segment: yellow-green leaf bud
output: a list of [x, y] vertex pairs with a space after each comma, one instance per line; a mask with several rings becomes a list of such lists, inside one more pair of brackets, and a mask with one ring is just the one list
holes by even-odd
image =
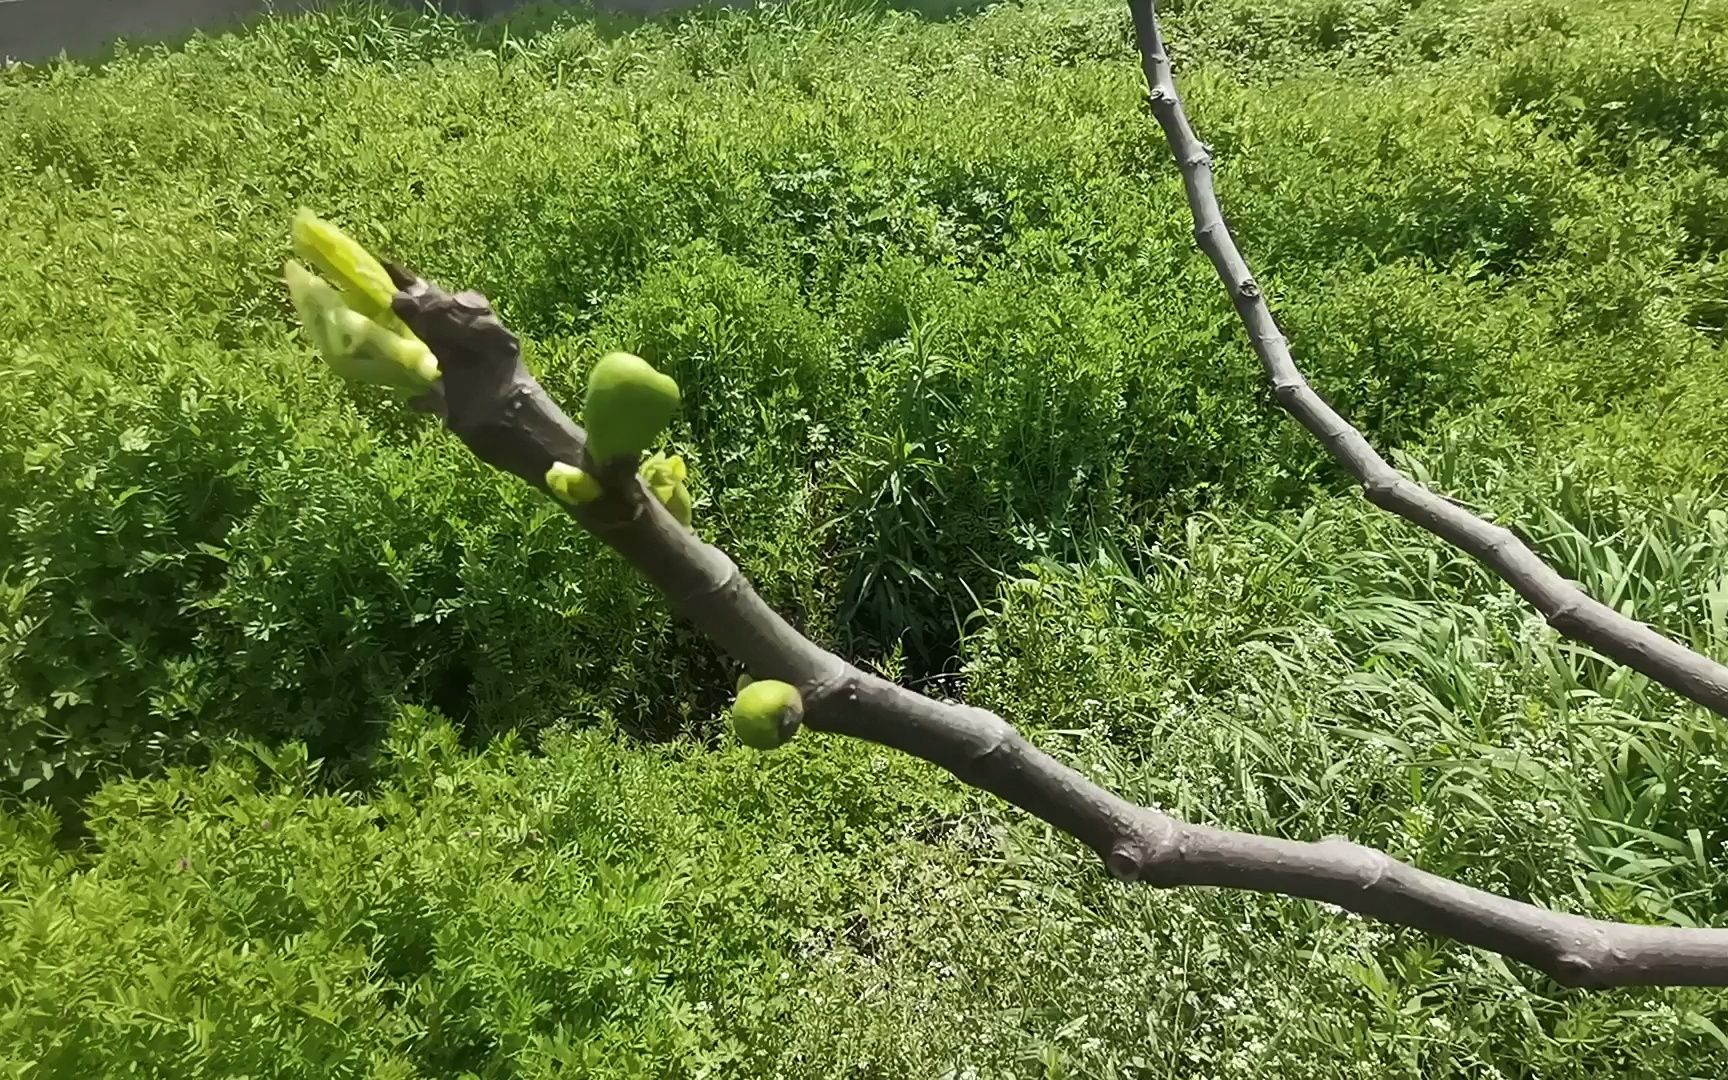
[[580, 468], [563, 462], [555, 462], [547, 471], [545, 478], [548, 489], [561, 501], [570, 505], [581, 505], [591, 502], [600, 496], [602, 488], [595, 478]]
[[681, 456], [656, 453], [644, 461], [638, 471], [651, 492], [684, 527], [689, 528], [693, 517], [693, 503], [686, 483], [687, 467]]
[[321, 339], [324, 317], [333, 311], [347, 306], [338, 291], [298, 262], [289, 261], [284, 266], [283, 277], [289, 291], [291, 301], [304, 329], [314, 345], [322, 352], [325, 348], [325, 341]]
[[359, 244], [334, 225], [303, 208], [293, 218], [290, 229], [294, 251], [335, 284], [349, 307], [373, 320], [391, 332], [403, 336], [413, 336], [408, 328], [395, 314], [391, 305], [397, 290], [384, 266]]
[[328, 347], [324, 354], [325, 360], [337, 374], [352, 381], [387, 386], [412, 396], [424, 393], [436, 382], [440, 374], [436, 359], [427, 346], [416, 338], [399, 336], [357, 311], [344, 307], [326, 313], [321, 333], [326, 336]]

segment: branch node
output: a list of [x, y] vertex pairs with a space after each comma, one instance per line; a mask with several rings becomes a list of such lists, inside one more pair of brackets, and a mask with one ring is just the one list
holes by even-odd
[[843, 696], [848, 707], [857, 706], [860, 696], [857, 680], [851, 677], [851, 667], [835, 658], [835, 663], [826, 674], [799, 687], [807, 716], [819, 710], [824, 702], [838, 691], [844, 691]]
[[1559, 982], [1566, 986], [1581, 987], [1598, 985], [1600, 978], [1595, 961], [1587, 956], [1575, 951], [1567, 951], [1557, 955], [1552, 959], [1550, 974]]
[[1166, 883], [1154, 879], [1154, 871], [1172, 869], [1183, 857], [1180, 835], [1185, 825], [1156, 810], [1142, 809], [1136, 819], [1126, 824], [1103, 855], [1106, 870], [1116, 879], [1125, 882], [1146, 882], [1155, 886]]
[[1545, 620], [1552, 627], [1558, 631], [1564, 632], [1568, 627], [1576, 627], [1579, 622], [1579, 616], [1586, 604], [1574, 596], [1556, 606], [1553, 610], [1545, 614]]
[[[1488, 554], [1497, 555], [1522, 543], [1519, 537], [1508, 528], [1496, 525], [1493, 538], [1488, 542], [1485, 549]], [[1456, 500], [1447, 499], [1455, 505], [1459, 505]], [[1469, 508], [1460, 505], [1460, 509], [1464, 509], [1469, 512]]]
[[1394, 471], [1388, 475], [1382, 474], [1373, 476], [1363, 481], [1362, 486], [1365, 495], [1370, 501], [1382, 506], [1406, 481], [1405, 477]]
[[1342, 835], [1329, 835], [1320, 841], [1319, 846], [1336, 849], [1351, 870], [1358, 891], [1366, 893], [1376, 888], [1393, 869], [1394, 861], [1383, 852], [1357, 843]]
[[1144, 854], [1136, 844], [1128, 840], [1118, 841], [1105, 858], [1105, 865], [1112, 877], [1119, 881], [1130, 883], [1138, 881], [1145, 861]]
[[[725, 575], [718, 580], [711, 581], [681, 597], [669, 597], [676, 605], [693, 605], [707, 602], [716, 598], [729, 598], [749, 586], [740, 568], [734, 563], [729, 563], [729, 569]], [[635, 514], [641, 514], [644, 504], [638, 503], [635, 507]]]

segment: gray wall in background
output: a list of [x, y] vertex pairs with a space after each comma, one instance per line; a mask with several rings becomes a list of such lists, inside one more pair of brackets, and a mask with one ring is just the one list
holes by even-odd
[[[181, 37], [196, 29], [220, 30], [273, 9], [284, 12], [319, 6], [319, 0], [181, 0], [0, 0], [0, 58], [33, 61], [54, 57], [63, 50], [74, 57], [95, 55], [117, 38], [145, 41]], [[498, 14], [514, 6], [515, 0], [441, 0], [442, 6], [453, 12], [478, 17]], [[670, 5], [640, 2], [620, 6], [653, 7]]]
[[144, 41], [182, 36], [198, 28], [219, 29], [260, 14], [272, 7], [283, 12], [316, 6], [319, 0], [278, 0], [272, 5], [263, 0], [0, 0], [0, 56], [27, 61], [46, 59], [64, 50], [73, 57], [94, 55], [118, 37]]

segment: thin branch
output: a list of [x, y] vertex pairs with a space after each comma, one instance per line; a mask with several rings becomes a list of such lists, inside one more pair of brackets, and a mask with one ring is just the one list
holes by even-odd
[[1294, 362], [1287, 344], [1224, 218], [1214, 191], [1211, 156], [1191, 127], [1181, 103], [1152, 0], [1129, 0], [1153, 113], [1164, 132], [1183, 179], [1198, 244], [1210, 259], [1228, 292], [1280, 403], [1359, 481], [1368, 500], [1449, 542], [1491, 569], [1543, 615], [1556, 632], [1582, 642], [1689, 699], [1728, 718], [1728, 668], [1596, 601], [1549, 566], [1510, 530], [1485, 521], [1401, 474], [1314, 391]]
[[[1030, 812], [1090, 847], [1116, 878], [1159, 886], [1226, 886], [1328, 902], [1351, 911], [1447, 936], [1533, 965], [1564, 983], [1585, 986], [1665, 984], [1728, 985], [1728, 931], [1614, 924], [1546, 910], [1436, 877], [1340, 838], [1304, 843], [1195, 826], [1123, 800], [1034, 747], [1002, 718], [979, 708], [938, 702], [866, 673], [806, 639], [764, 603], [732, 560], [679, 524], [627, 469], [602, 475], [603, 495], [569, 513], [652, 583], [679, 613], [756, 677], [787, 681], [804, 695], [806, 727], [857, 737], [910, 753]], [[453, 296], [393, 266], [400, 289], [395, 309], [437, 355], [442, 383], [416, 406], [435, 415], [482, 460], [544, 491], [544, 473], [556, 461], [589, 467], [583, 434], [524, 367], [517, 341], [475, 292]]]

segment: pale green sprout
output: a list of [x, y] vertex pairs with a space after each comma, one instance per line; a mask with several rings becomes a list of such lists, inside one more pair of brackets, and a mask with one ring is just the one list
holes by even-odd
[[386, 386], [412, 398], [425, 392], [441, 377], [436, 357], [389, 308], [396, 289], [380, 263], [338, 229], [304, 210], [295, 216], [292, 231], [295, 250], [334, 279], [334, 286], [295, 260], [284, 265], [284, 277], [293, 304], [308, 338], [332, 370], [349, 381]]
[[597, 480], [579, 467], [562, 462], [555, 462], [547, 471], [545, 479], [548, 488], [556, 498], [569, 505], [584, 505], [597, 499], [603, 491]]
[[[692, 503], [685, 481], [687, 473], [682, 457], [657, 453], [644, 462], [639, 472], [650, 491], [682, 525], [688, 527], [691, 522]], [[604, 489], [597, 479], [579, 467], [563, 462], [555, 462], [544, 475], [547, 487], [555, 497], [569, 505], [585, 505], [600, 497]]]
[[682, 456], [656, 453], [644, 461], [638, 472], [651, 492], [681, 525], [689, 529], [693, 518], [693, 504], [687, 485], [687, 468]]
[[384, 266], [359, 244], [334, 225], [306, 209], [300, 209], [291, 222], [291, 239], [295, 253], [323, 274], [340, 292], [349, 307], [398, 335], [413, 336], [408, 328], [393, 311], [392, 302], [397, 290]]
[[756, 749], [766, 751], [782, 746], [794, 736], [801, 725], [803, 714], [803, 702], [797, 689], [788, 683], [774, 680], [761, 680], [742, 683], [731, 710], [731, 724], [740, 741]]

